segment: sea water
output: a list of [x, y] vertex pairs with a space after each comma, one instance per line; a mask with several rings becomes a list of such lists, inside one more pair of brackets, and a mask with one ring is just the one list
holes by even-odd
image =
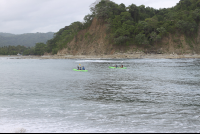
[[[102, 132], [107, 133], [118, 133], [153, 132], [176, 133], [183, 132], [190, 133], [195, 132], [200, 133], [200, 60], [196, 59], [135, 59], [127, 60], [123, 59], [119, 60], [86, 60], [50, 59], [46, 60], [32, 59], [22, 59], [0, 58], [0, 133], [4, 132], [8, 133], [12, 132], [16, 133], [20, 132], [33, 133], [59, 133], [67, 132], [71, 133], [75, 132], [82, 133], [98, 133]], [[79, 72], [73, 71], [79, 64], [87, 69], [89, 72]], [[109, 69], [109, 66], [122, 65], [128, 69]]]

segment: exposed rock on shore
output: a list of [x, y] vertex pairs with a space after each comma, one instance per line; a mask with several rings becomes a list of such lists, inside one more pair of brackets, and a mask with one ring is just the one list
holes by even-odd
[[[178, 54], [143, 54], [145, 53], [137, 54], [122, 54], [118, 53], [120, 54], [106, 55], [53, 55], [35, 56], [10, 56], [6, 58], [13, 59], [181, 59], [194, 58], [192, 59], [198, 58], [199, 60], [200, 56], [200, 55], [196, 54], [176, 55]], [[3, 57], [7, 57], [5, 56], [0, 56]]]

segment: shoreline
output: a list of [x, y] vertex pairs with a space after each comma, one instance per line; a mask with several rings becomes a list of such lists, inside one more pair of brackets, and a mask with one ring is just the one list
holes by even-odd
[[187, 54], [183, 55], [171, 54], [114, 54], [112, 55], [79, 55], [50, 55], [36, 56], [30, 55], [32, 56], [20, 56], [14, 55], [8, 56], [0, 55], [0, 58], [3, 57], [11, 59], [200, 59], [200, 55], [198, 54]]

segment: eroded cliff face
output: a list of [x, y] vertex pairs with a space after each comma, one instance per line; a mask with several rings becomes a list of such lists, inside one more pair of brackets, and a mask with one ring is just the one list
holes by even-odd
[[99, 24], [97, 20], [98, 19], [94, 19], [90, 27], [87, 29], [80, 31], [77, 35], [73, 40], [73, 41], [68, 44], [66, 48], [58, 52], [58, 55], [98, 55], [103, 54], [112, 53], [112, 45], [109, 45], [107, 40], [106, 39], [106, 25]]
[[92, 23], [91, 26], [87, 29], [80, 31], [77, 35], [71, 42], [67, 44], [67, 47], [59, 51], [58, 51], [57, 55], [111, 55], [117, 53], [125, 53], [129, 54], [140, 53], [145, 53], [164, 54], [162, 53], [169, 54], [179, 54], [177, 55], [186, 54], [200, 54], [200, 25], [199, 27], [197, 36], [192, 38], [192, 39], [178, 33], [171, 34], [168, 36], [161, 39], [163, 40], [154, 43], [153, 45], [134, 45], [125, 46], [127, 45], [118, 46], [120, 45], [109, 44], [109, 34], [107, 34], [107, 26], [106, 24], [102, 24], [95, 18]]
[[177, 55], [186, 54], [200, 54], [200, 24], [199, 26], [198, 33], [192, 37], [188, 37], [184, 35], [177, 32], [178, 33], [170, 34], [169, 36], [165, 37], [159, 42], [154, 44], [152, 48], [150, 49], [154, 49], [158, 52], [166, 53], [171, 54], [179, 54]]

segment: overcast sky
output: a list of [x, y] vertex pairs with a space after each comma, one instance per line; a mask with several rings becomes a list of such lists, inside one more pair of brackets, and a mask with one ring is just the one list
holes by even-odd
[[[85, 15], [90, 14], [90, 5], [97, 0], [0, 0], [0, 32], [11, 33], [16, 34], [31, 33], [42, 32], [40, 33], [53, 32], [57, 32], [62, 28], [69, 25], [74, 22], [78, 21], [82, 22]], [[110, 0], [118, 4], [124, 3], [127, 6], [134, 4], [138, 6], [143, 4], [143, 5], [155, 8], [157, 9], [162, 8], [167, 8], [175, 6], [180, 0]]]

